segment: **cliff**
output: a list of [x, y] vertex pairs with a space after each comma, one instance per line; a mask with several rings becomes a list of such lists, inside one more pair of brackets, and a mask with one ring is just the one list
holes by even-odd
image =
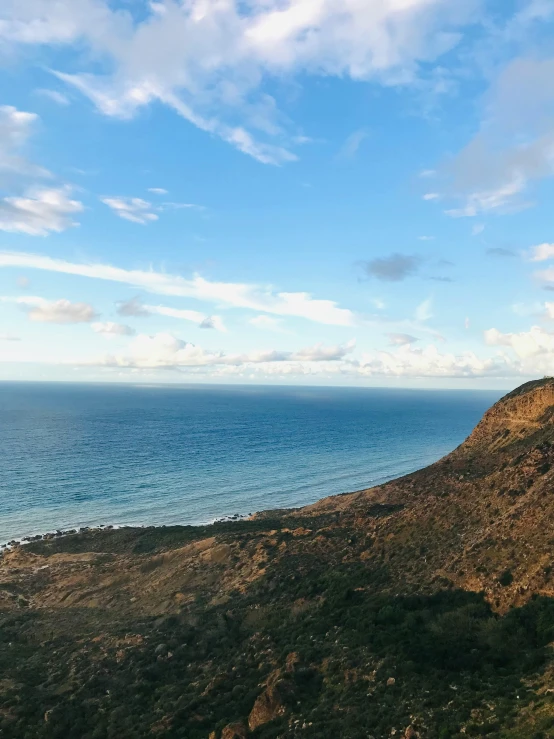
[[473, 735], [504, 737], [554, 736], [553, 667], [549, 643], [554, 640], [553, 504], [554, 446], [554, 379], [526, 383], [494, 404], [461, 447], [432, 466], [380, 487], [329, 498], [299, 510], [266, 512], [250, 520], [205, 527], [170, 527], [86, 532], [15, 548], [0, 560], [0, 736], [105, 737], [117, 736], [222, 737], [451, 737]]

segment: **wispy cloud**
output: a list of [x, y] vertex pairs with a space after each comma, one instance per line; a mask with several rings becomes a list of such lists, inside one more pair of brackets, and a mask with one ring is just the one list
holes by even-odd
[[14, 197], [7, 197], [0, 200], [0, 230], [16, 233], [23, 233], [34, 236], [45, 236], [50, 232], [60, 232], [79, 224], [73, 220], [75, 215], [84, 211], [84, 205], [79, 201], [71, 198], [71, 189], [67, 187], [60, 188], [35, 188], [28, 190], [24, 196]]
[[360, 128], [348, 136], [338, 153], [337, 158], [345, 160], [353, 159], [358, 152], [362, 143], [369, 137], [369, 131], [364, 128]]
[[45, 169], [27, 160], [23, 155], [23, 149], [32, 134], [39, 119], [37, 115], [33, 113], [19, 110], [12, 106], [5, 105], [0, 107], [0, 183], [12, 179], [34, 177], [49, 177], [50, 173]]
[[71, 103], [68, 97], [60, 91], [51, 89], [38, 89], [34, 91], [37, 93], [37, 94], [47, 98], [61, 106], [67, 106]]
[[423, 322], [428, 320], [433, 317], [432, 304], [432, 298], [426, 298], [417, 308], [415, 314], [416, 319]]
[[190, 279], [157, 271], [128, 270], [104, 264], [80, 264], [40, 255], [17, 252], [0, 252], [0, 267], [12, 267], [41, 270], [110, 281], [129, 285], [153, 293], [193, 298], [198, 300], [282, 316], [294, 316], [319, 323], [333, 325], [352, 326], [358, 322], [355, 314], [348, 309], [339, 307], [335, 301], [315, 298], [307, 292], [291, 292], [275, 291], [272, 287], [241, 283], [214, 282], [197, 275]]
[[227, 331], [222, 318], [219, 316], [207, 315], [198, 311], [183, 309], [179, 309], [158, 305], [143, 305], [148, 314], [155, 314], [192, 322], [198, 325], [198, 327], [206, 329], [214, 329], [223, 332]]
[[510, 249], [503, 247], [491, 247], [486, 250], [486, 254], [496, 257], [515, 257], [516, 255], [514, 251]]
[[412, 344], [419, 341], [418, 338], [408, 334], [402, 333], [390, 333], [386, 335], [388, 335], [391, 345], [396, 346], [402, 346]]
[[531, 247], [529, 253], [529, 257], [530, 261], [535, 262], [548, 261], [546, 260], [554, 259], [554, 243], [543, 243], [536, 246]]
[[121, 197], [106, 197], [101, 199], [103, 203], [109, 207], [115, 214], [124, 219], [140, 224], [144, 225], [150, 222], [158, 220], [159, 216], [153, 212], [151, 203], [140, 198], [128, 197]]
[[[304, 138], [279, 110], [276, 101], [268, 95], [263, 83], [268, 77], [291, 78], [304, 74], [382, 81], [389, 85], [416, 82], [421, 66], [427, 70], [437, 58], [460, 42], [462, 28], [474, 22], [473, 3], [455, 4], [417, 0], [406, 2], [313, 2], [306, 0], [285, 3], [275, 0], [255, 4], [236, 1], [203, 4], [173, 2], [144, 4], [139, 22], [129, 8], [114, 7], [108, 0], [63, 0], [40, 3], [40, 23], [36, 23], [37, 9], [36, 0], [19, 0], [12, 4], [0, 27], [0, 40], [9, 47], [21, 45], [64, 46], [92, 52], [78, 55], [62, 55], [66, 68], [57, 77], [89, 98], [103, 115], [130, 119], [139, 109], [157, 102], [171, 107], [185, 120], [266, 164], [280, 164], [297, 158], [293, 150]], [[97, 57], [106, 60], [105, 72], [99, 73], [94, 61]]]
[[502, 70], [486, 97], [481, 128], [457, 156], [442, 169], [450, 180], [449, 195], [462, 201], [462, 206], [446, 211], [452, 217], [474, 217], [484, 213], [510, 213], [532, 206], [526, 195], [533, 182], [554, 175], [554, 57], [516, 58]]

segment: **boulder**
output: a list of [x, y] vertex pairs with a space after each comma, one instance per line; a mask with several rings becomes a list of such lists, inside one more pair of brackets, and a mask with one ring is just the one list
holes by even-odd
[[251, 711], [248, 720], [249, 729], [253, 731], [260, 726], [284, 714], [286, 710], [277, 685], [269, 685], [257, 698]]
[[227, 725], [223, 730], [221, 735], [221, 739], [246, 739], [248, 734], [247, 728], [242, 721], [238, 721]]

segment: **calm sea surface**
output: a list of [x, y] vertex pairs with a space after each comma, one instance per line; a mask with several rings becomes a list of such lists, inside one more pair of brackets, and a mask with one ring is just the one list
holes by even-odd
[[200, 524], [230, 514], [307, 504], [327, 495], [361, 489], [423, 467], [455, 448], [469, 433], [488, 406], [498, 399], [500, 392], [322, 388], [211, 387], [166, 387], [13, 383], [0, 383], [0, 541], [61, 528], [105, 524]]

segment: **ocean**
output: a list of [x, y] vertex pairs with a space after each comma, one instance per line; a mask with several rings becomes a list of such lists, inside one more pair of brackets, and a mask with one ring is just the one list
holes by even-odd
[[0, 383], [0, 542], [59, 529], [106, 524], [133, 525], [206, 523], [222, 517], [266, 509], [301, 506], [328, 495], [367, 488], [430, 464], [458, 446], [501, 392], [471, 391], [235, 386], [168, 386], [35, 383]]

